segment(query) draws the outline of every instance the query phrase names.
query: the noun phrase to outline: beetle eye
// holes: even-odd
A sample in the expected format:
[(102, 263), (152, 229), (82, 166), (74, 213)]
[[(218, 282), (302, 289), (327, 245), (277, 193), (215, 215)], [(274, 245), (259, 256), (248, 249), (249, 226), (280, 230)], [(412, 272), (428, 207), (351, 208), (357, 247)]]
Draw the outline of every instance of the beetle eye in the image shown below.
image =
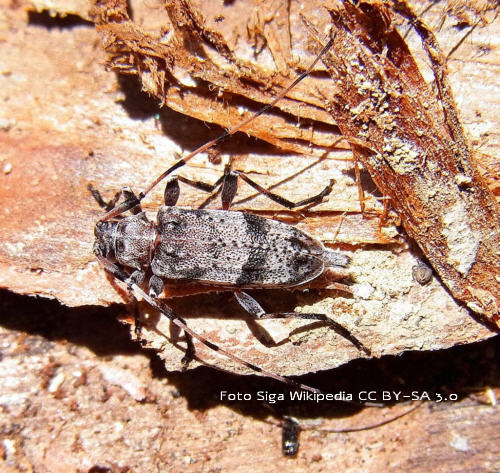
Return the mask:
[(117, 253), (119, 253), (123, 252), (125, 248), (122, 240), (117, 240), (116, 243), (116, 249)]

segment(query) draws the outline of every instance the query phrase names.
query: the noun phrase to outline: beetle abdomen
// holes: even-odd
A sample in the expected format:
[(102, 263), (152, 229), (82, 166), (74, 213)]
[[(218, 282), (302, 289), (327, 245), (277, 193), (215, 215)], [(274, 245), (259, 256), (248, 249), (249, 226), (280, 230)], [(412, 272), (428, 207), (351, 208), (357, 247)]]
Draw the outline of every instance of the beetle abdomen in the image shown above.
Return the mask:
[(216, 284), (246, 287), (262, 287), (293, 286), (312, 280), (324, 271), (324, 248), (320, 243), (294, 227), (283, 223), (244, 212), (209, 210), (193, 210), (166, 206), (161, 208), (158, 214), (158, 230), (162, 239), (155, 250), (151, 265), (154, 274), (165, 279), (177, 279), (196, 280)]

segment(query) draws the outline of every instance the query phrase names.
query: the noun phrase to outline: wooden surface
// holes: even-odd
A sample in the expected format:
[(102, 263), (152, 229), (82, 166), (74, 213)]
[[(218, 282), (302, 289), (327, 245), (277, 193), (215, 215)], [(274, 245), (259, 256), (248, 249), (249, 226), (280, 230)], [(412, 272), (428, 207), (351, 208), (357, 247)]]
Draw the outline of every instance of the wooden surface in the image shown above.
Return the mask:
[[(15, 32), (5, 31), (10, 40), (2, 58), (7, 65), (2, 80), (6, 122), (1, 137), (4, 167), (0, 189), (6, 224), (1, 226), (0, 285), (18, 293), (51, 296), (70, 306), (128, 303), (127, 294), (109, 279), (92, 254), (93, 226), (101, 212), (87, 190), (89, 181), (109, 198), (126, 184), (140, 190), (175, 160), (182, 147), (190, 150), (221, 132), (166, 109), (159, 109), (154, 100), (141, 93), (139, 83), (103, 71), (105, 56), (100, 48), (100, 38), (87, 22), (69, 27), (46, 28), (47, 17), (31, 14), (31, 25), (26, 26), (26, 15), (21, 8), (5, 9)], [(386, 225), (381, 227), (379, 215), (384, 210), (375, 186), (366, 173), (362, 173), (366, 216), (361, 215), (351, 156), (345, 149), (338, 149), (324, 158), (284, 152), (240, 136), (223, 146), (220, 164), (211, 164), (207, 155), (196, 156), (181, 174), (213, 183), (219, 177), (230, 154), (235, 168), (246, 172), (262, 184), (292, 199), (302, 199), (320, 191), (332, 177), (336, 183), (328, 201), (302, 214), (282, 213), (277, 205), (262, 197), (246, 199), (255, 194), (242, 184), (236, 209), (248, 209), (271, 217), (286, 218), (330, 246), (346, 251), (353, 258), (347, 276), (353, 295), (334, 291), (256, 293), (256, 297), (268, 311), (300, 310), (323, 313), (336, 319), (371, 349), (374, 357), (415, 349), (437, 349), (484, 339), (493, 333), (469, 315), (469, 311), (456, 302), (436, 277), (425, 287), (412, 280), (412, 269), (422, 256), (414, 246), (399, 235), (395, 213), (390, 214)], [(277, 346), (266, 347), (255, 337), (255, 326), (249, 328), (242, 313), (228, 293), (219, 296), (172, 300), (172, 305), (200, 334), (269, 370), (290, 375), (332, 368), (365, 355), (331, 329), (298, 321), (266, 321), (261, 324)], [(168, 369), (180, 370), (183, 351), (169, 343), (169, 325), (160, 319), (162, 335), (156, 330), (143, 330), (144, 343), (160, 351)], [(242, 368), (199, 346), (201, 360), (242, 373)], [(194, 206), (206, 199), (198, 191), (182, 186), (181, 205)], [(163, 190), (159, 189), (144, 205), (153, 221)], [(268, 64), (254, 64), (260, 74), (275, 77)], [(134, 9), (137, 20), (148, 18), (147, 12)], [(268, 130), (280, 114), (269, 115)], [(217, 107), (221, 100), (209, 94)], [(292, 108), (290, 121), (297, 128)], [(232, 111), (218, 117), (233, 116)], [(256, 93), (253, 85), (247, 93)]]
[[(484, 390), (499, 383), (498, 371), (499, 343), (494, 340), (438, 352), (415, 352), (396, 357), (352, 363), (339, 369), (303, 379), (330, 392), (397, 391), (460, 396), (457, 402), (427, 402), (415, 411), (385, 426), (365, 431), (339, 434), (324, 431), (370, 426), (405, 412), (410, 407), (405, 403), (397, 403), (385, 409), (361, 408), (330, 402), (278, 402), (273, 404), (255, 400), (257, 392), (286, 393), (282, 386), (257, 377), (238, 377), (203, 368), (181, 375), (168, 375), (156, 357), (130, 341), (127, 330), (116, 321), (117, 312), (99, 308), (67, 309), (54, 302), (1, 293), (2, 343), (0, 413), (2, 432), (0, 467), (2, 472), (32, 471), (54, 473), (73, 471), (146, 472), (156, 471), (221, 472), (275, 471), (306, 472), (348, 471), (359, 472), (440, 472), (445, 471), (496, 472), (500, 469), (499, 407), (491, 405), (491, 395), (500, 393), (498, 387), (489, 394)], [(279, 424), (283, 415), (295, 416), (307, 429), (300, 434), (300, 447), (296, 458), (285, 458), (281, 452), (281, 430)], [(234, 402), (219, 400), (224, 389), (230, 393), (253, 393), (254, 400)]]
[[(342, 470), (442, 471), (443, 465), (465, 465), (466, 471), (495, 471), (498, 454), (491, 447), (498, 416), (497, 409), (466, 399), (436, 412), (425, 406), (407, 418), (384, 428), (345, 436), (304, 431), (300, 456), (295, 461), (282, 459), (279, 449), (280, 429), (263, 421), (269, 410), (261, 405), (227, 405), (214, 400), (224, 385), (235, 391), (248, 383), (272, 390), (283, 389), (265, 381), (199, 371), (166, 379), (156, 359), (153, 379), (146, 355), (128, 342), (129, 332), (113, 321), (116, 316), (131, 320), (123, 305), (108, 307), (127, 298), (104, 274), (92, 257), (93, 226), (100, 213), (85, 187), (91, 181), (109, 198), (125, 184), (141, 189), (176, 159), (175, 152), (190, 150), (221, 131), (166, 109), (159, 109), (134, 80), (119, 78), (104, 69), (106, 58), (94, 27), (77, 16), (53, 19), (47, 14), (26, 13), (25, 4), (1, 2), (1, 35), (0, 190), (3, 212), (0, 254), (0, 285), (25, 297), (2, 294), (3, 347), (10, 347), (3, 358), (3, 423), (10, 425), (3, 444), (5, 465), (13, 471), (24, 462), (40, 471), (91, 470), (92, 465), (107, 465), (114, 471), (151, 471), (150, 464), (192, 471), (247, 471), (253, 464), (271, 471), (280, 465), (292, 471), (326, 471), (333, 465)], [(395, 214), (387, 227), (379, 228), (377, 214), (383, 210), (374, 185), (366, 173), (362, 174), (369, 218), (360, 215), (352, 162), (345, 146), (324, 159), (281, 151), (241, 136), (221, 147), (222, 164), (212, 164), (206, 155), (196, 158), (182, 175), (215, 182), (230, 154), (234, 156), (234, 168), (244, 170), (265, 186), (282, 182), (275, 190), (296, 200), (321, 190), (328, 179), (335, 178), (335, 187), (330, 199), (303, 218), (282, 212), (261, 197), (242, 202), (238, 207), (289, 220), (333, 247), (339, 247), (353, 256), (350, 277), (355, 296), (330, 291), (303, 293), (264, 293), (257, 296), (265, 306), (328, 313), (353, 331), (378, 357), (413, 350), (436, 350), (492, 337), (493, 332), (457, 304), (435, 276), (427, 287), (412, 280), (412, 269), (422, 255), (400, 238)], [(172, 301), (175, 309), (187, 317), (191, 326), (234, 352), (281, 374), (299, 374), (336, 367), (362, 355), (352, 345), (324, 327), (296, 331), (303, 323), (270, 322), (265, 328), (278, 342), (291, 334), (291, 341), (269, 349), (258, 342), (229, 295), (201, 295)], [(477, 154), (482, 176), (498, 196), (498, 117), (494, 106), (499, 100), (493, 71), (498, 69), (498, 49), (493, 42), (499, 22), (479, 26), (449, 60), (450, 76), (462, 119)], [(494, 364), (495, 342), (482, 342), (467, 366), (453, 365), (457, 384), (447, 387), (445, 360), (439, 382), (422, 381), (423, 373), (411, 371), (411, 365), (390, 367), (392, 378), (414, 379), (416, 389), (454, 389), (464, 396), (470, 386), (498, 385), (496, 374), (460, 384), (476, 366)], [(309, 383), (335, 391), (359, 376), (356, 365), (306, 379)], [(179, 369), (183, 352), (145, 330), (145, 343), (161, 351), (166, 369)], [(452, 14), (438, 33), (443, 49), (448, 52), (462, 35)], [(148, 9), (158, 5), (134, 5), (134, 19), (148, 31), (155, 31), (166, 15), (148, 16)], [(362, 410), (355, 423), (367, 425), (392, 414)], [(436, 31), (445, 8), (435, 6), (425, 16)], [(196, 205), (205, 197), (183, 187), (183, 205)], [(241, 369), (200, 349), (201, 359), (234, 370)], [(359, 360), (369, 371), (384, 368), (384, 360)], [(145, 207), (152, 217), (161, 199), (161, 191)], [(301, 100), (314, 89), (311, 82), (295, 96)], [(326, 415), (327, 428), (337, 426), (336, 413)], [(27, 295), (55, 298), (71, 309)], [(440, 357), (438, 352), (421, 362), (431, 367)], [(304, 46), (300, 53), (301, 64), (313, 58)], [(285, 62), (276, 59), (282, 80), (286, 78)], [(309, 408), (305, 418), (320, 418), (317, 408)], [(283, 137), (296, 127), (292, 109), (292, 126), (284, 126)], [(269, 131), (272, 121), (255, 127), (255, 131)], [(376, 385), (379, 391), (390, 385), (386, 377)], [(418, 64), (425, 64), (424, 54), (416, 50)], [(241, 185), (241, 199), (253, 194)], [(461, 425), (470, 427), (470, 436), (463, 436)], [(252, 103), (269, 100), (262, 92)], [(268, 62), (258, 66), (273, 75)], [(319, 131), (318, 144), (329, 134)], [(259, 452), (250, 465), (250, 452)], [(68, 13), (82, 13), (82, 5)], [(197, 116), (186, 104), (184, 112)], [(178, 388), (181, 398), (171, 395)]]
[(353, 140), (355, 154), (363, 162), (380, 191), (389, 198), (392, 206), (401, 218), (406, 231), (415, 241), (456, 300), (463, 302), (473, 311), (500, 323), (500, 261), (497, 254), (500, 243), (500, 225), (499, 210), (495, 199), (479, 172), (463, 130), (447, 75), (446, 59), (431, 29), (408, 7), (398, 7), (408, 20), (418, 25), (418, 32), (431, 65), (440, 100), (436, 102), (431, 88), (427, 86), (415, 62), (408, 57), (410, 53), (402, 35), (392, 28), (390, 6), (356, 7), (346, 3), (345, 7), (331, 12), (337, 34), (333, 47), (324, 60), (333, 79), (340, 80), (339, 90), (330, 104), (330, 112), (337, 121), (342, 134)]

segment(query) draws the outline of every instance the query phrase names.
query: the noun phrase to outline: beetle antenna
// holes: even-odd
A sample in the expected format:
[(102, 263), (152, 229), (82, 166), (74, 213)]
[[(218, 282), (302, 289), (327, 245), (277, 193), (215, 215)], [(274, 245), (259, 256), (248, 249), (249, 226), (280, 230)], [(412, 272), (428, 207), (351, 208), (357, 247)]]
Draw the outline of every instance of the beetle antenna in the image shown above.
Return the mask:
[(216, 144), (239, 131), (248, 124), (267, 111), (271, 108), (302, 80), (309, 75), (314, 67), (324, 54), (332, 47), (335, 37), (334, 35), (323, 48), (308, 68), (296, 78), (293, 82), (274, 98), (271, 102), (249, 117), (216, 138), (206, 143), (179, 160), (164, 172), (157, 177), (152, 183), (133, 200), (127, 200), (108, 212), (102, 217), (101, 221), (106, 221), (123, 213), (139, 204), (151, 191), (155, 186), (173, 172), (183, 166), (192, 158), (198, 154), (207, 150)]

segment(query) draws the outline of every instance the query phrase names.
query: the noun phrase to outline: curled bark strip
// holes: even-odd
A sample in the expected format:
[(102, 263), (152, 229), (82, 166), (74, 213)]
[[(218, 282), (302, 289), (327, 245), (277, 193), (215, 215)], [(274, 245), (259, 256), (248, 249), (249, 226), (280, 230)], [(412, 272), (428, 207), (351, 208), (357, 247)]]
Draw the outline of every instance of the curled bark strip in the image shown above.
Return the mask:
[[(344, 135), (351, 141), (354, 150), (368, 170), (381, 192), (390, 197), (392, 205), (399, 213), (408, 234), (415, 239), (452, 294), (475, 312), (499, 323), (500, 269), (498, 255), (500, 244), (500, 220), (495, 200), (478, 171), (463, 133), (446, 75), (445, 63), (434, 35), (404, 2), (362, 2), (356, 6), (346, 1), (343, 6), (330, 11), (337, 37), (333, 48), (323, 60), (340, 91), (332, 97), (326, 97), (330, 112)], [(411, 57), (403, 40), (392, 24), (391, 8), (405, 16), (415, 27), (431, 60), (441, 100), (437, 104)]]
[[(167, 3), (165, 7), (171, 22), (160, 31), (160, 36), (145, 31), (131, 20), (127, 12), (127, 2), (120, 0), (109, 0), (98, 3), (92, 12), (97, 29), (102, 36), (108, 56), (108, 66), (117, 72), (136, 75), (141, 79), (143, 88), (173, 109), (210, 123), (216, 123), (227, 128), (232, 128), (264, 105), (270, 103), (290, 82), (290, 77), (295, 74), (289, 70), (285, 73), (281, 55), (274, 51), (279, 70), (268, 70), (251, 61), (247, 61), (237, 57), (221, 33), (207, 26), (205, 17), (187, 0), (179, 0)], [(299, 153), (321, 155), (325, 148), (338, 147), (338, 129), (325, 107), (313, 84), (319, 83), (329, 92), (333, 89), (331, 81), (324, 78), (308, 78), (279, 102), (274, 110), (244, 128), (245, 132), (264, 140), (282, 149)], [(295, 73), (303, 71), (303, 65), (297, 64)], [(299, 118), (309, 126), (298, 127)]]

